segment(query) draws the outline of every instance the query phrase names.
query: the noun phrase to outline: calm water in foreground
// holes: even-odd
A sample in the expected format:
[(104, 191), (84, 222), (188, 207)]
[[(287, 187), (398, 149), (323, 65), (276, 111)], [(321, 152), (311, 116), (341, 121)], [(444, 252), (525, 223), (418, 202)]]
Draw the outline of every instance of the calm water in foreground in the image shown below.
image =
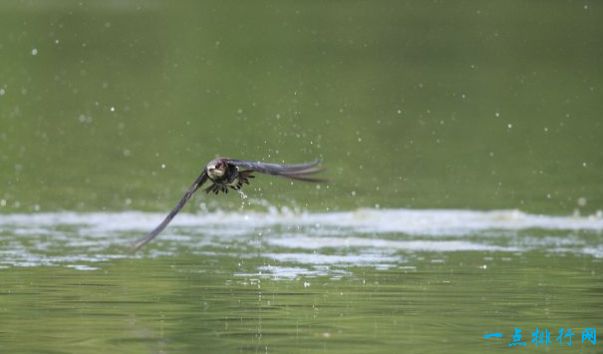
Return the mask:
[[(321, 353), (413, 352), (418, 353), (543, 351), (531, 342), (531, 333), (538, 328), (551, 330), (550, 352), (595, 353), (603, 344), (581, 343), (581, 331), (588, 326), (603, 330), (602, 276), (603, 248), (598, 241), (603, 230), (603, 218), (599, 215), (588, 217), (535, 216), (517, 211), (399, 210), (368, 209), (338, 213), (298, 213), (282, 210), (243, 213), (217, 212), (181, 215), (161, 237), (137, 255), (128, 252), (128, 242), (153, 226), (164, 215), (157, 213), (65, 213), (16, 214), (0, 216), (1, 244), (0, 348), (5, 352), (91, 353), (106, 352), (150, 353), (316, 352)], [(572, 347), (561, 347), (555, 339), (560, 328), (572, 328), (575, 334)], [(523, 329), (526, 349), (508, 348), (515, 327)], [(483, 334), (501, 332), (503, 339), (483, 339)]]

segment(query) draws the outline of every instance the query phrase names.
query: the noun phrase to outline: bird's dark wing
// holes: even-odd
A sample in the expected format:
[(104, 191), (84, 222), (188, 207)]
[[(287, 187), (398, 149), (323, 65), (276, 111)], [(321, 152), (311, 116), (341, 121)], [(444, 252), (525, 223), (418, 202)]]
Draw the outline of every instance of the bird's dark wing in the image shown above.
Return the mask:
[(197, 189), (198, 189), (207, 181), (208, 177), (205, 169), (198, 178), (194, 182), (189, 188), (174, 208), (156, 228), (143, 237), (135, 241), (132, 245), (134, 251), (139, 249), (152, 240), (161, 232), (162, 232), (175, 216), (184, 206), (192, 196)]
[(313, 182), (323, 182), (326, 180), (318, 178), (312, 177), (310, 176), (323, 170), (319, 165), (321, 160), (316, 160), (310, 163), (294, 164), (285, 164), (265, 163), (257, 161), (253, 161), (230, 159), (226, 159), (227, 163), (237, 166), (237, 167), (266, 174), (285, 177), (292, 179)]

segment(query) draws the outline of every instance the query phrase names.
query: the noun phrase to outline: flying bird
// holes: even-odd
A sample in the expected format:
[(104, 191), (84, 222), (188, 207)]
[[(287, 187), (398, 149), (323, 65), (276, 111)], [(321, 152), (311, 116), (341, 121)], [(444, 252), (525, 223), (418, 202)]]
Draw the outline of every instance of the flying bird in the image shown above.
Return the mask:
[(238, 190), (242, 188), (244, 184), (249, 184), (251, 179), (256, 177), (252, 173), (256, 172), (270, 175), (279, 176), (295, 180), (310, 182), (322, 182), (325, 180), (312, 176), (321, 171), (320, 160), (316, 160), (310, 163), (294, 164), (285, 164), (267, 163), (252, 161), (223, 158), (216, 158), (208, 163), (201, 173), (185, 193), (176, 205), (159, 225), (145, 236), (135, 241), (132, 246), (134, 250), (138, 250), (156, 237), (159, 233), (163, 231), (176, 215), (184, 206), (192, 196), (203, 184), (209, 180), (212, 184), (205, 189), (206, 193), (228, 193), (229, 189)]

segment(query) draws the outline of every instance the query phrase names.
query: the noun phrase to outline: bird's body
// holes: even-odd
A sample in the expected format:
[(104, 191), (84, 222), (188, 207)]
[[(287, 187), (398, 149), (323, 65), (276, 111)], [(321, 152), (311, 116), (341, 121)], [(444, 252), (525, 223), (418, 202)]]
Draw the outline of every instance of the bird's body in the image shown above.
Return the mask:
[(288, 165), (240, 160), (225, 158), (216, 158), (208, 163), (205, 167), (202, 172), (173, 209), (158, 226), (144, 237), (136, 241), (133, 245), (134, 249), (139, 249), (158, 235), (169, 223), (198, 189), (208, 180), (213, 183), (204, 190), (208, 193), (212, 192), (218, 195), (220, 192), (228, 193), (229, 188), (238, 190), (246, 184), (249, 184), (249, 179), (254, 178), (252, 174), (255, 172), (283, 177), (295, 180), (311, 182), (321, 182), (323, 180), (310, 176), (321, 171), (318, 160), (310, 163)]
[(249, 184), (249, 178), (253, 178), (256, 177), (250, 174), (254, 171), (240, 171), (238, 166), (227, 161), (229, 159), (219, 158), (209, 162), (206, 166), (205, 170), (209, 179), (214, 183), (212, 185), (205, 189), (207, 193), (211, 192), (218, 194), (221, 192), (228, 193), (228, 189), (229, 187), (238, 191), (244, 184)]

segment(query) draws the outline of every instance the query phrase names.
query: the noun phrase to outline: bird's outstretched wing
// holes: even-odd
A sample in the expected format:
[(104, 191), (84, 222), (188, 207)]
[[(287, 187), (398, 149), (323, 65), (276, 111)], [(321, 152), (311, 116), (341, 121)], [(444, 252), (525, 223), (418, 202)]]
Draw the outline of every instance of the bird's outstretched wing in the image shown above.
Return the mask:
[(135, 241), (132, 245), (133, 250), (135, 251), (139, 249), (147, 243), (154, 239), (171, 221), (175, 216), (184, 206), (192, 196), (197, 189), (198, 189), (207, 181), (208, 177), (205, 169), (189, 188), (174, 208), (170, 212), (160, 224), (153, 230), (143, 237)]
[(318, 178), (312, 177), (310, 176), (324, 170), (320, 166), (320, 159), (309, 163), (295, 164), (285, 164), (265, 163), (257, 161), (253, 161), (230, 159), (226, 159), (227, 163), (234, 165), (240, 168), (271, 175), (280, 176), (296, 180), (312, 182), (323, 182), (326, 180)]

